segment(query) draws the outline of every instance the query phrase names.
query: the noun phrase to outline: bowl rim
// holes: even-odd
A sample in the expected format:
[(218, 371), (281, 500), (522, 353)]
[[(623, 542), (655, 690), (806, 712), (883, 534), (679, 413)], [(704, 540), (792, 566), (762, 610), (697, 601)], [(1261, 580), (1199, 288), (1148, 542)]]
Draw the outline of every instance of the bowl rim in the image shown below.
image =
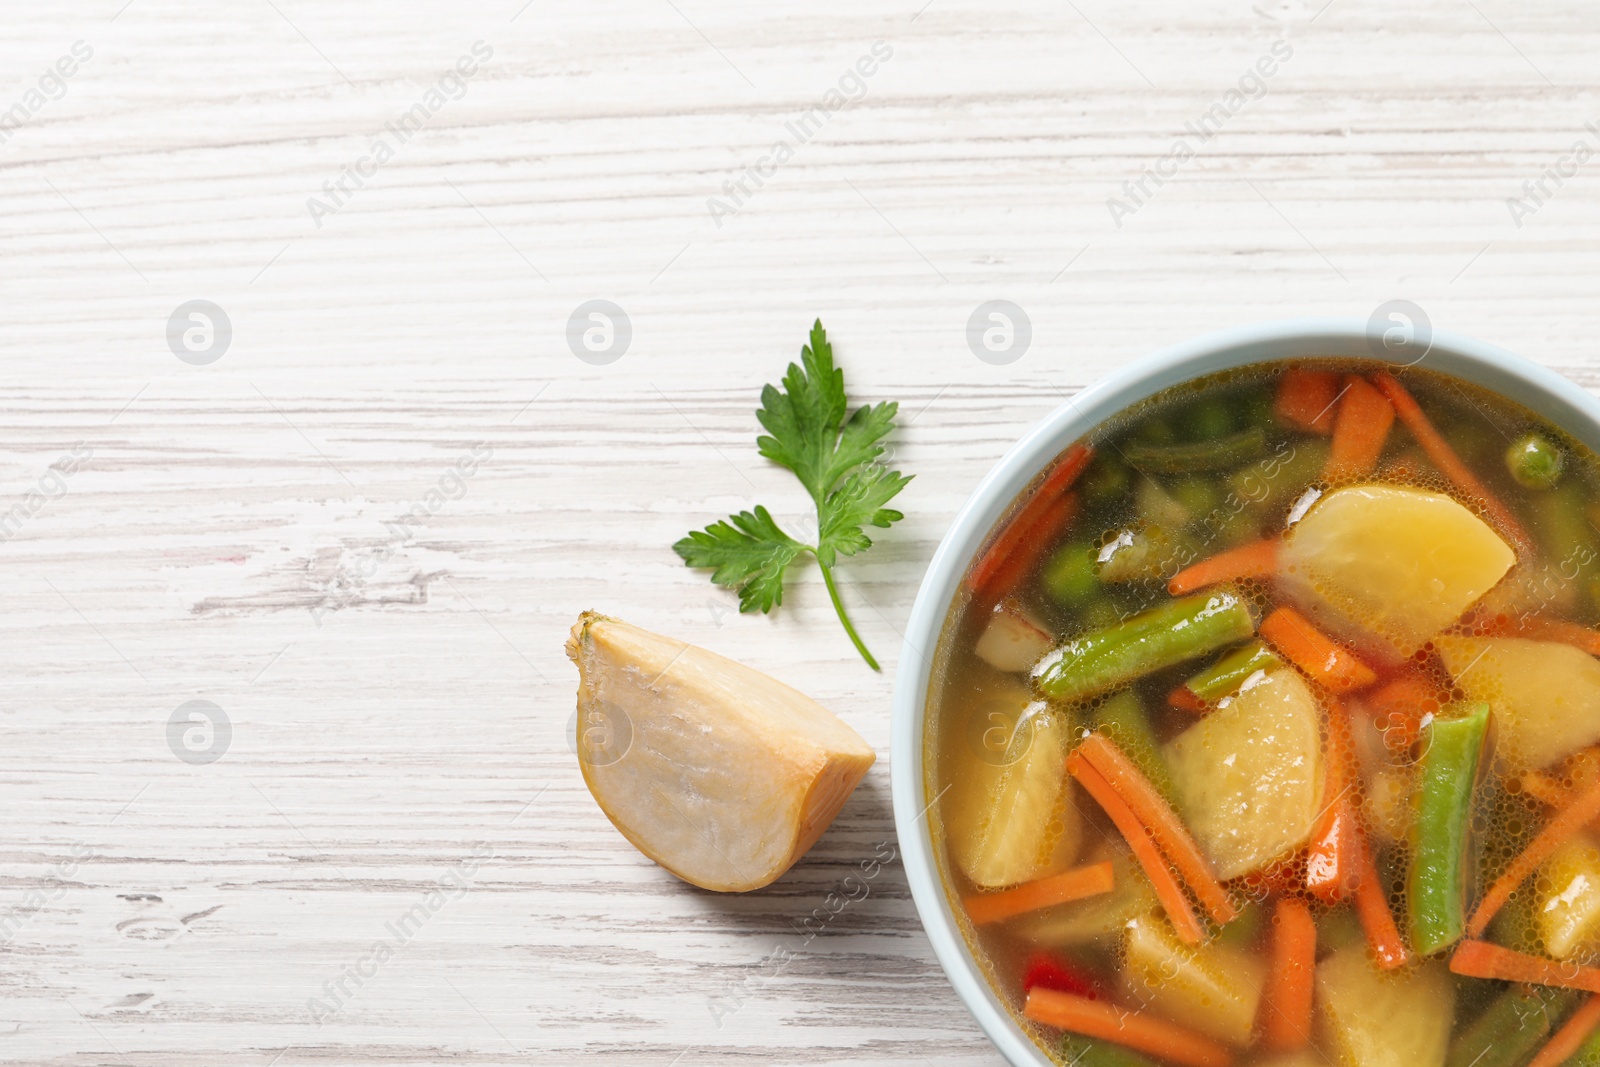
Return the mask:
[(996, 1048), (1015, 1067), (1052, 1067), (1052, 1063), (1013, 1020), (970, 954), (947, 899), (923, 816), (930, 805), (924, 786), (923, 745), (927, 694), (940, 632), (967, 565), (1012, 500), (1066, 447), (1130, 405), (1187, 380), (1242, 365), (1319, 357), (1377, 359), (1398, 367), (1419, 364), (1493, 390), (1542, 416), (1600, 453), (1600, 400), (1554, 371), (1494, 345), (1419, 323), (1406, 335), (1392, 339), (1386, 332), (1393, 320), (1373, 319), (1301, 318), (1260, 322), (1208, 333), (1162, 348), (1092, 383), (1049, 413), (1019, 439), (985, 475), (956, 515), (929, 562), (908, 619), (894, 685), (891, 726), (891, 791), (899, 848), (915, 906), (939, 962), (959, 996)]

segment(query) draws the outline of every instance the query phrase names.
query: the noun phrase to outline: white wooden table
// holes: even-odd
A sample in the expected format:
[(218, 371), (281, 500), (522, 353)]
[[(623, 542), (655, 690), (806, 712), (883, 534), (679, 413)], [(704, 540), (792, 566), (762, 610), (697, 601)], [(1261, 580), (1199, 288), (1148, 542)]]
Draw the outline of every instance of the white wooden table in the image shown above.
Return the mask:
[[(1504, 0), (1201, 2), (838, 2), (751, 6), (722, 0), (618, 0), (600, 4), (85, 0), (6, 12), (0, 122), (0, 511), (8, 595), (0, 673), (0, 1061), (33, 1064), (472, 1064), (997, 1063), (932, 959), (897, 863), (809, 942), (795, 928), (858, 862), (892, 842), (887, 737), (898, 632), (937, 538), (974, 483), (1021, 431), (1081, 385), (1163, 343), (1246, 320), (1309, 313), (1366, 315), (1389, 299), (1412, 300), (1430, 317), (1600, 385), (1600, 161), (1562, 163), (1578, 139), (1600, 151), (1600, 13), (1583, 0), (1517, 5)], [(607, 611), (738, 658), (805, 689), (859, 729), (883, 757), (812, 854), (768, 891), (729, 899), (690, 889), (632, 851), (589, 800), (566, 740), (576, 676), (560, 644), (581, 608)], [(908, 518), (844, 571), (849, 607), (886, 670), (874, 675), (854, 656), (810, 569), (775, 617), (747, 617), (668, 549), (686, 530), (758, 501), (790, 521), (803, 511), (798, 485), (755, 455), (753, 407), (819, 314), (831, 331), (854, 399), (901, 402), (896, 461), (918, 478), (901, 498)], [(1031, 347), (1004, 366), (976, 359), (964, 332), (973, 309), (992, 298), (1016, 302), (1031, 320)], [(597, 298), (625, 309), (632, 342), (604, 366), (576, 359), (565, 338), (573, 310)], [(168, 317), (191, 300), (211, 300), (232, 322), (227, 349), (201, 331), (169, 347)], [(169, 737), (169, 718), (196, 699), (231, 727)], [(1506, 204), (1550, 166), (1570, 174), (1518, 211)]]

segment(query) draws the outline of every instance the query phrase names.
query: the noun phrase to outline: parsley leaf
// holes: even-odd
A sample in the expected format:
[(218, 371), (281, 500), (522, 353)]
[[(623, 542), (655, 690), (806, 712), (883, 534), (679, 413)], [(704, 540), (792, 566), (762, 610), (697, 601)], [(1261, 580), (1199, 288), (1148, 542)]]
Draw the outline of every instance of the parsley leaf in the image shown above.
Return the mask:
[(820, 562), (829, 567), (834, 565), (837, 556), (851, 556), (870, 547), (873, 543), (862, 527), (866, 525), (885, 528), (904, 517), (902, 513), (882, 506), (902, 490), (911, 478), (878, 466), (868, 466), (853, 472), (828, 496), (825, 507), (819, 510), (820, 524), (819, 543), (815, 550)]
[(832, 349), (819, 319), (814, 324), (798, 365), (790, 363), (780, 389), (769, 384), (763, 390), (757, 417), (767, 434), (757, 437), (759, 454), (793, 472), (811, 496), (817, 517), (817, 544), (804, 544), (780, 528), (765, 507), (759, 505), (689, 534), (672, 546), (689, 567), (713, 569), (712, 582), (739, 591), (741, 612), (768, 612), (782, 603), (783, 583), (788, 567), (803, 553), (816, 557), (835, 610), (857, 650), (874, 670), (880, 669), (846, 615), (831, 571), (841, 557), (854, 556), (873, 544), (864, 527), (887, 528), (904, 515), (886, 506), (911, 479), (876, 462), (885, 450), (883, 439), (893, 430), (897, 404), (890, 402), (861, 407), (849, 415), (842, 371), (834, 366)]
[(782, 581), (785, 568), (807, 547), (791, 538), (778, 527), (765, 507), (757, 505), (754, 512), (742, 511), (726, 520), (714, 523), (702, 531), (694, 531), (673, 546), (689, 567), (716, 568), (711, 578), (715, 584), (738, 588), (741, 612), (769, 612), (782, 602)]

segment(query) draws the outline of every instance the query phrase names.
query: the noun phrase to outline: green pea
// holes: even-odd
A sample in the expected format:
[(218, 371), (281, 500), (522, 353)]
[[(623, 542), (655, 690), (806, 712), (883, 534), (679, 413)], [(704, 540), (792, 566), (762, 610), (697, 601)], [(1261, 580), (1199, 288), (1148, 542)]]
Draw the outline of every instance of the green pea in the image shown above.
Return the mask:
[(1153, 445), (1171, 444), (1177, 440), (1177, 434), (1173, 427), (1166, 419), (1159, 417), (1149, 417), (1140, 424), (1132, 435), (1132, 441)]
[(1216, 481), (1200, 477), (1187, 477), (1174, 482), (1170, 488), (1170, 495), (1187, 510), (1192, 521), (1203, 519), (1222, 505), (1224, 493), (1222, 486)]
[(1275, 391), (1270, 385), (1257, 385), (1250, 387), (1236, 397), (1230, 399), (1238, 415), (1241, 428), (1256, 427), (1270, 428), (1274, 426), (1273, 407)]
[(1186, 415), (1184, 422), (1190, 440), (1204, 441), (1230, 434), (1236, 429), (1235, 415), (1221, 398), (1212, 398), (1195, 405)]
[(1564, 454), (1555, 444), (1536, 432), (1530, 432), (1517, 439), (1508, 449), (1505, 455), (1505, 461), (1510, 474), (1517, 483), (1529, 489), (1546, 489), (1554, 487), (1560, 479), (1563, 472), (1565, 460)]
[(1081, 607), (1094, 596), (1101, 586), (1096, 574), (1096, 551), (1092, 545), (1080, 542), (1063, 545), (1047, 563), (1042, 573), (1042, 583), (1047, 593), (1057, 602), (1068, 607)]
[(1099, 503), (1119, 498), (1128, 491), (1131, 483), (1131, 471), (1108, 449), (1098, 453), (1084, 477), (1082, 485), (1086, 497), (1092, 502)]

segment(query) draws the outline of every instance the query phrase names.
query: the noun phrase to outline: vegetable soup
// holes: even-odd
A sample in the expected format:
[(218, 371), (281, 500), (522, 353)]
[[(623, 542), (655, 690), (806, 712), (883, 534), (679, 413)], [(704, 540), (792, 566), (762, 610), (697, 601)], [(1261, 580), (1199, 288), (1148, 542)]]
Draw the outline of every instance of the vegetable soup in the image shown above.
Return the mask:
[(1331, 360), (1254, 366), (1186, 383), (1128, 410), (1061, 454), (1009, 511), (967, 573), (938, 647), (926, 740), (929, 823), (952, 904), (975, 956), (1016, 1019), (1057, 1062), (1085, 1067), (1312, 1067), (1513, 1067), (1600, 1064), (1600, 591), (1600, 472), (1593, 453), (1524, 408), (1468, 383), (1416, 367), (1397, 371), (1375, 361)]

